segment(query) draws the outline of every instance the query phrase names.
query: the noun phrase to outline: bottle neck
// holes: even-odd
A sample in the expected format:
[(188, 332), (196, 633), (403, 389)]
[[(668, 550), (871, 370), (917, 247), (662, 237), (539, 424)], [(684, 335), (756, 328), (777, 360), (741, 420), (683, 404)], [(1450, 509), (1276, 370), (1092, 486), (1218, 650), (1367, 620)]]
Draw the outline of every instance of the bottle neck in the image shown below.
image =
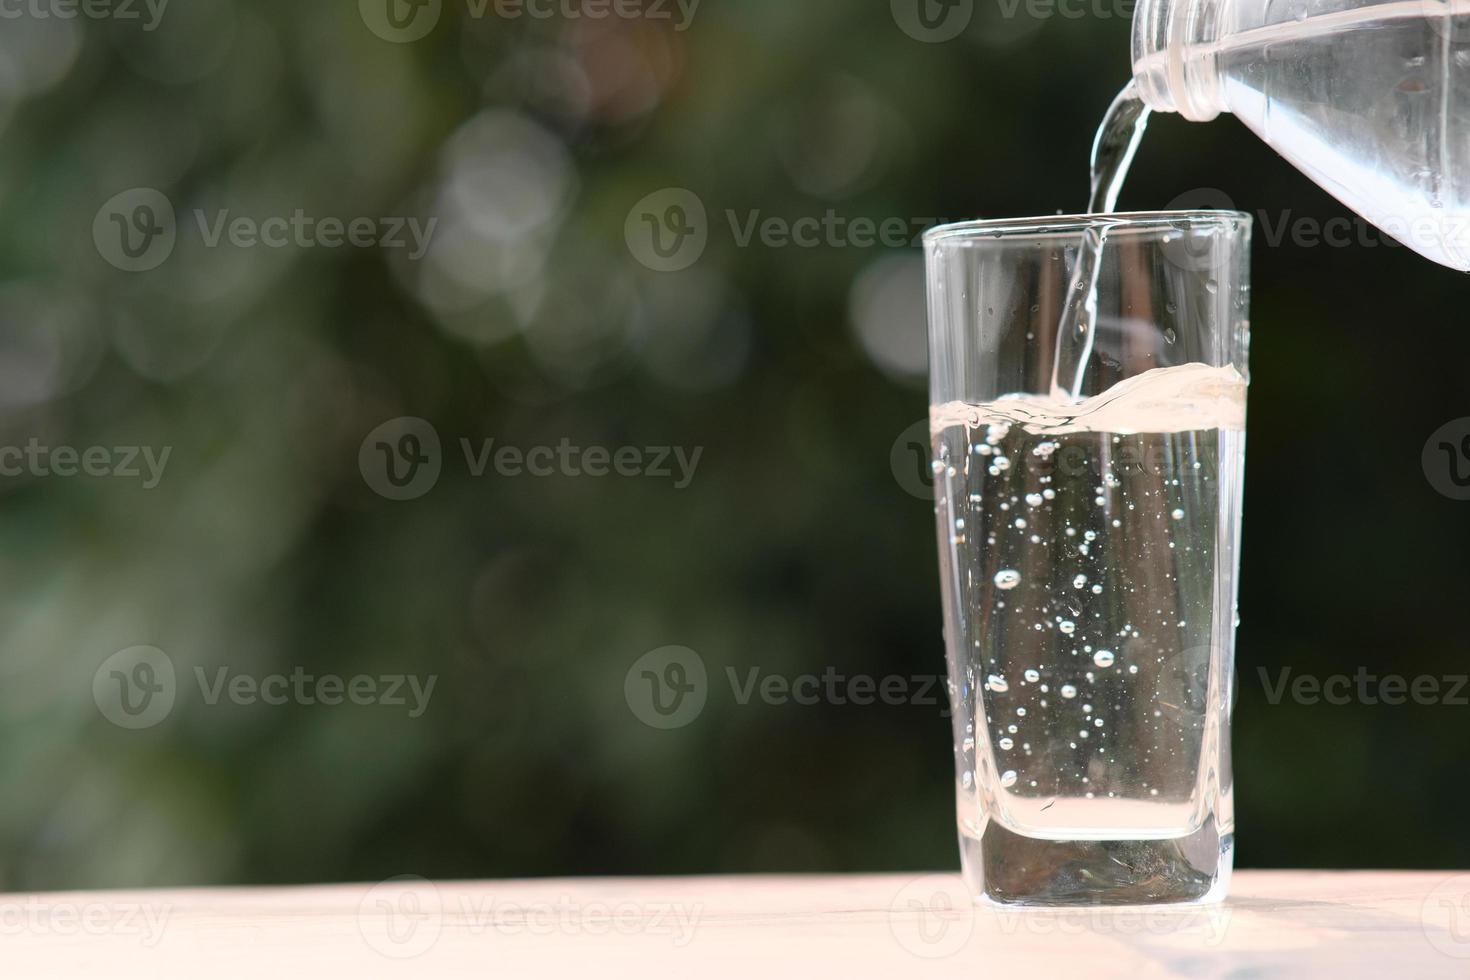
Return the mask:
[(1178, 113), (1191, 121), (1208, 121), (1227, 109), (1217, 71), (1217, 56), (1206, 47), (1219, 38), (1221, 9), (1226, 0), (1139, 0), (1134, 15), (1132, 48), (1134, 77), (1143, 101), (1154, 111)]

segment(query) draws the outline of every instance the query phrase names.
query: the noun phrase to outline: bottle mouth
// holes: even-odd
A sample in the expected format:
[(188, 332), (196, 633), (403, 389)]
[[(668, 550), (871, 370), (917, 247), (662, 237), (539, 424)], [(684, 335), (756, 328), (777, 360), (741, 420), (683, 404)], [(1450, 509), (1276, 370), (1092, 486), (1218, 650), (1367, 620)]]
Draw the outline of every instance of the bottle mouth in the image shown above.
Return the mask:
[(1215, 53), (1207, 47), (1218, 37), (1220, 3), (1215, 0), (1138, 0), (1133, 20), (1132, 49), (1135, 83), (1143, 102), (1155, 111), (1177, 113), (1192, 121), (1209, 121), (1227, 109), (1220, 101)]
[(1131, 49), (1135, 78), (1142, 98), (1148, 106), (1156, 111), (1175, 111), (1172, 99), (1166, 87), (1159, 86), (1162, 76), (1157, 72), (1144, 70), (1144, 66), (1161, 59), (1168, 46), (1168, 39), (1165, 13), (1171, 4), (1167, 0), (1138, 0), (1133, 17)]

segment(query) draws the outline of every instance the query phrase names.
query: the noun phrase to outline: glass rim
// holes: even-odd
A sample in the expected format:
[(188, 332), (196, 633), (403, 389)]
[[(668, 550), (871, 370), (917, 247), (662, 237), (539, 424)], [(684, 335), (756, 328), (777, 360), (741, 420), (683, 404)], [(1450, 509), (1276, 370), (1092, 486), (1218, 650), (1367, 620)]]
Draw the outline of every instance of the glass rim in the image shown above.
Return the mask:
[(1044, 216), (972, 220), (935, 226), (924, 233), (923, 240), (926, 244), (949, 240), (967, 240), (981, 238), (998, 240), (1060, 234), (1079, 234), (1089, 229), (1106, 227), (1110, 234), (1155, 230), (1178, 229), (1182, 222), (1192, 227), (1249, 228), (1253, 219), (1248, 213), (1236, 210), (1195, 209), (1191, 210), (1120, 212), (1081, 214), (1061, 214)]

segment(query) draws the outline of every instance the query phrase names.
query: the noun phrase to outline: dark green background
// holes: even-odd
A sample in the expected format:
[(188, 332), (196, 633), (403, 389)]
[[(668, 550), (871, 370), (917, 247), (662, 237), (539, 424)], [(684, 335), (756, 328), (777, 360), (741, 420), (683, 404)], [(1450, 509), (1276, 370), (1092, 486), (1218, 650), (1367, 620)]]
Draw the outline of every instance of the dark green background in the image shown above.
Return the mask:
[[(369, 33), (352, 2), (174, 0), (160, 27), (6, 20), (0, 37), (0, 443), (172, 445), (170, 469), (158, 490), (102, 479), (0, 481), (0, 886), (10, 889), (440, 877), (912, 869), (956, 866), (948, 722), (934, 705), (737, 704), (724, 672), (928, 676), (943, 669), (932, 508), (904, 491), (889, 467), (894, 440), (927, 411), (924, 381), (875, 365), (853, 331), (858, 276), (918, 250), (737, 247), (723, 213), (923, 219), (1044, 214), (1082, 206), (1092, 129), (1130, 70), (1125, 17), (1035, 18), (979, 0), (969, 29), (947, 44), (920, 43), (898, 28), (886, 0), (704, 0), (687, 32), (651, 21), (467, 19), (458, 0), (424, 41), (393, 45)], [(1236, 755), (1239, 864), (1246, 866), (1447, 867), (1470, 864), (1463, 768), (1470, 706), (1269, 705), (1257, 671), (1465, 673), (1466, 507), (1434, 492), (1419, 459), (1431, 431), (1469, 412), (1464, 278), (1397, 248), (1270, 247), (1258, 227)], [(518, 132), (567, 168), (531, 171), (529, 190), (491, 182), (491, 199), (526, 206), (555, 178), (555, 208), (531, 234), (467, 256), (485, 268), (461, 314), (434, 312), (402, 258), (374, 250), (204, 250), (184, 244), (160, 270), (126, 275), (103, 262), (90, 236), (96, 210), (119, 190), (156, 186), (178, 207), (345, 217), (434, 213), (455, 138), (479, 116), (515, 160)], [(184, 695), (164, 724), (130, 733), (103, 720), (91, 698), (93, 672), (115, 650), (157, 645), (180, 669), (438, 674), (440, 683), (422, 719), (383, 707), (207, 705)], [(1134, 210), (1200, 203), (1207, 187), (1272, 220), (1341, 216), (1342, 209), (1230, 118), (1203, 125), (1160, 117), (1149, 131), (1121, 204)], [(704, 447), (689, 489), (653, 479), (469, 478), (453, 446), (461, 436), (513, 444)], [(356, 465), (367, 432), (404, 414), (430, 419), (447, 445), (445, 475), (427, 497), (395, 504), (371, 493)], [(672, 185), (696, 192), (713, 221), (708, 250), (691, 270), (661, 275), (638, 265), (624, 243), (624, 219), (642, 197)], [(624, 673), (643, 653), (674, 643), (700, 652), (714, 687), (696, 722), (669, 733), (645, 727), (624, 702)], [(915, 343), (923, 311), (892, 329)]]

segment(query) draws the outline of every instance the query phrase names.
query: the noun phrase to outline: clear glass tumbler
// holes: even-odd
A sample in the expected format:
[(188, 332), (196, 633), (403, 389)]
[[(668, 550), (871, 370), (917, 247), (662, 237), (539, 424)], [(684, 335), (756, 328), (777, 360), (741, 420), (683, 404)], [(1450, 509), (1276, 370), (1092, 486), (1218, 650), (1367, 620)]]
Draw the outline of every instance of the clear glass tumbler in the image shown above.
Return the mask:
[(959, 832), (965, 877), (975, 896), (997, 902), (1048, 905), (1149, 904), (1218, 901), (1227, 887), (1233, 848), (1233, 802), (1229, 741), (1247, 382), (1249, 216), (1232, 212), (1166, 212), (974, 222), (937, 228), (926, 235), (936, 507), (948, 660), (954, 704)]

